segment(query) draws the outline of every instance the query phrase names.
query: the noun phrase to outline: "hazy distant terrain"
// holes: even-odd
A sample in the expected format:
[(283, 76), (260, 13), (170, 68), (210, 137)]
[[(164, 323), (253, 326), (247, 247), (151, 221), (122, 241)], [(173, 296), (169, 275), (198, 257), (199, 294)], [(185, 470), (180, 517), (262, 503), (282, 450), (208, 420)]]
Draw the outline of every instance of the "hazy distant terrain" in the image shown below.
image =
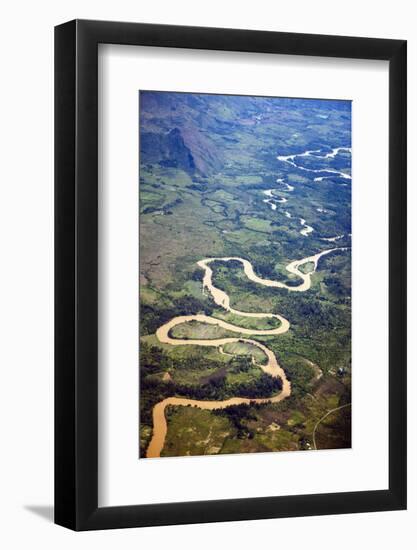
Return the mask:
[[(351, 352), (351, 103), (347, 101), (311, 100), (155, 92), (140, 92), (140, 454), (145, 457), (155, 430), (153, 412), (155, 405), (173, 397), (186, 399), (188, 406), (165, 401), (162, 417), (168, 425), (160, 456), (341, 448), (350, 446)], [(269, 360), (263, 348), (269, 350), (291, 386), (290, 394), (279, 402), (245, 403), (209, 410), (189, 404), (198, 401), (222, 402), (236, 397), (259, 400), (276, 396), (283, 390), (283, 378), (268, 373)], [(219, 258), (206, 265), (212, 270), (212, 286), (230, 299), (229, 310), (202, 281), (208, 270), (196, 263), (209, 258)], [(167, 330), (166, 342), (156, 333), (172, 320), (183, 315), (189, 320)], [(336, 248), (330, 253), (291, 269), (285, 269), (290, 263)], [(252, 265), (255, 279), (248, 277), (240, 260), (223, 258), (242, 258)], [(283, 324), (281, 317), (289, 322), (289, 329), (279, 334), (255, 334), (275, 330)], [(291, 290), (302, 283), (304, 274), (312, 286), (301, 292)], [(214, 318), (234, 327), (198, 320), (196, 315)], [(213, 341), (227, 338), (239, 340), (219, 346)]]

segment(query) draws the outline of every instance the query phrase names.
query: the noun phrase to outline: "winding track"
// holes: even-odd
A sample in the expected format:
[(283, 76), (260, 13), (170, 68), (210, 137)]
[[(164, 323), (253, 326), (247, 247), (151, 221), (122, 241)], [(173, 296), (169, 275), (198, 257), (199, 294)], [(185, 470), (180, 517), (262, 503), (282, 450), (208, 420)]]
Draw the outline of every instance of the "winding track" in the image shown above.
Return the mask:
[[(153, 434), (146, 453), (147, 458), (159, 457), (164, 445), (167, 432), (167, 424), (164, 410), (168, 406), (192, 406), (209, 410), (221, 409), (233, 405), (256, 403), (276, 403), (290, 396), (291, 392), (291, 385), (287, 378), (284, 370), (280, 366), (274, 353), (262, 343), (251, 339), (230, 337), (215, 339), (177, 339), (170, 336), (171, 329), (178, 325), (192, 321), (196, 321), (219, 326), (230, 331), (248, 335), (278, 335), (287, 332), (290, 327), (289, 321), (278, 314), (244, 312), (233, 309), (230, 305), (230, 299), (226, 292), (214, 286), (212, 279), (213, 271), (208, 265), (213, 262), (224, 262), (237, 261), (242, 263), (246, 276), (253, 282), (269, 287), (284, 288), (292, 292), (305, 292), (311, 287), (311, 276), (316, 271), (319, 259), (323, 256), (337, 250), (346, 250), (346, 248), (332, 248), (306, 258), (294, 261), (286, 266), (287, 271), (298, 276), (303, 280), (299, 286), (290, 286), (278, 281), (263, 279), (255, 274), (252, 264), (247, 260), (237, 257), (229, 257), (207, 258), (196, 263), (204, 270), (203, 283), (203, 292), (206, 288), (211, 294), (216, 304), (228, 311), (243, 317), (268, 318), (276, 318), (281, 322), (277, 328), (266, 330), (247, 329), (203, 314), (176, 317), (157, 329), (156, 336), (160, 342), (174, 346), (183, 345), (194, 345), (216, 347), (223, 353), (223, 346), (229, 343), (244, 342), (257, 347), (263, 351), (267, 358), (267, 364), (263, 365), (252, 361), (265, 373), (274, 378), (280, 378), (282, 382), (282, 388), (280, 392), (272, 397), (252, 399), (241, 397), (235, 397), (221, 401), (207, 401), (176, 397), (169, 397), (156, 404), (153, 409)], [(299, 269), (302, 265), (313, 262), (313, 269), (307, 274), (302, 273)]]
[(316, 437), (315, 439), (317, 429), (320, 423), (328, 417), (332, 413), (347, 407), (351, 406), (351, 403), (347, 403), (349, 404), (346, 404), (330, 410), (322, 417), (318, 420), (314, 427), (312, 436), (313, 438), (313, 449), (317, 451)]

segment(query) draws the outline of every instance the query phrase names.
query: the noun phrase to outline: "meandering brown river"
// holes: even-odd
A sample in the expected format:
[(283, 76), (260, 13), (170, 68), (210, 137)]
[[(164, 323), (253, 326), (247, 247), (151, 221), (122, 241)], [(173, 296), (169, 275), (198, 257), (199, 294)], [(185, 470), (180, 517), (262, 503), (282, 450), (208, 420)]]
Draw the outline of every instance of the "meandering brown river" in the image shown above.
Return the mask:
[[(196, 263), (204, 270), (203, 283), (203, 292), (206, 288), (211, 294), (216, 304), (230, 312), (243, 317), (268, 318), (275, 318), (280, 321), (280, 325), (272, 329), (250, 329), (237, 326), (222, 320), (207, 316), (203, 314), (198, 315), (180, 316), (174, 318), (157, 329), (156, 336), (161, 343), (177, 346), (182, 345), (192, 345), (216, 347), (223, 353), (223, 346), (229, 343), (244, 342), (261, 349), (267, 358), (266, 366), (252, 361), (269, 376), (281, 379), (282, 385), (281, 391), (272, 397), (252, 399), (238, 396), (222, 401), (211, 401), (197, 400), (179, 397), (169, 397), (156, 404), (153, 409), (153, 434), (146, 454), (147, 458), (159, 457), (164, 445), (167, 432), (167, 423), (165, 415), (166, 406), (192, 406), (209, 410), (221, 409), (233, 405), (256, 403), (276, 403), (290, 396), (291, 392), (291, 385), (287, 378), (284, 370), (280, 366), (274, 353), (263, 344), (255, 340), (239, 337), (229, 337), (214, 339), (188, 339), (172, 338), (169, 333), (175, 326), (192, 321), (215, 325), (233, 332), (241, 334), (255, 336), (283, 334), (289, 330), (290, 324), (288, 320), (277, 314), (244, 312), (233, 309), (230, 305), (230, 299), (226, 292), (214, 286), (212, 279), (213, 271), (208, 265), (213, 262), (224, 262), (237, 261), (242, 263), (246, 276), (253, 282), (269, 287), (284, 288), (292, 292), (305, 292), (311, 287), (311, 276), (316, 271), (318, 262), (321, 257), (336, 250), (346, 250), (346, 248), (332, 248), (306, 258), (292, 262), (286, 266), (287, 271), (302, 279), (302, 283), (297, 286), (290, 286), (278, 281), (263, 279), (255, 274), (252, 264), (247, 260), (237, 257), (224, 257), (206, 258)], [(302, 264), (313, 263), (312, 270), (305, 274), (299, 270)]]

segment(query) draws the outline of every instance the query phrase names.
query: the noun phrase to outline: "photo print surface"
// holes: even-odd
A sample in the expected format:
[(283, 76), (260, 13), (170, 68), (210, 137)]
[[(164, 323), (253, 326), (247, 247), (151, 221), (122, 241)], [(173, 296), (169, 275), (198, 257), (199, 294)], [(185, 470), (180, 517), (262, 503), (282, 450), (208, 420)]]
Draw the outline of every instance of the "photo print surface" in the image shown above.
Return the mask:
[(350, 448), (351, 444), (351, 101), (147, 91), (139, 91), (139, 290), (140, 312), (139, 357), (139, 458), (169, 457)]

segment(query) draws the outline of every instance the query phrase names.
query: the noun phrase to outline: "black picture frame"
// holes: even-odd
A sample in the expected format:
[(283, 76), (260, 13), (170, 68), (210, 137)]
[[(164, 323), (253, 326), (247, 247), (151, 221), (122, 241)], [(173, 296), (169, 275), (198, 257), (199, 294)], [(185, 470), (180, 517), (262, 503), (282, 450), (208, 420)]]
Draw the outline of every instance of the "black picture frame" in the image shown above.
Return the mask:
[[(212, 28), (206, 28), (79, 20), (74, 20), (55, 27), (55, 510), (55, 523), (76, 530), (86, 530), (302, 516), (406, 509), (406, 41)], [(98, 45), (105, 43), (263, 53), (382, 60), (389, 60), (389, 404), (389, 489), (383, 490), (327, 494), (315, 494), (98, 508), (98, 313)]]

